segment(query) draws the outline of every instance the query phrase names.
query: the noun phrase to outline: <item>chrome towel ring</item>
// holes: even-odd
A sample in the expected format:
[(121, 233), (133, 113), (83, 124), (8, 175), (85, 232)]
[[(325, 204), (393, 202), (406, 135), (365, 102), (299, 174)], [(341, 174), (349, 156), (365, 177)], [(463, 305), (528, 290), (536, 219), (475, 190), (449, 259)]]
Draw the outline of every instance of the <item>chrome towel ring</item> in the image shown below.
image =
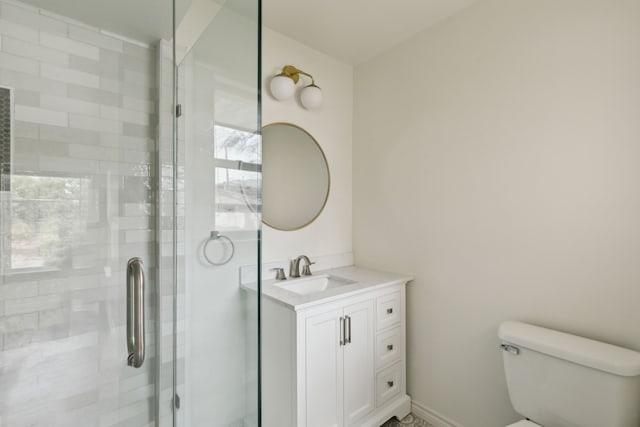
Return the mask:
[[(227, 264), (233, 257), (235, 253), (235, 246), (232, 240), (228, 237), (221, 234), (220, 232), (214, 230), (210, 232), (210, 236), (205, 243), (203, 247), (203, 255), (207, 262), (215, 266), (219, 266)], [(230, 244), (231, 248), (231, 253), (228, 258), (223, 261), (219, 262), (215, 262), (210, 259), (207, 253), (207, 249), (209, 244), (213, 241), (221, 239), (225, 239)]]

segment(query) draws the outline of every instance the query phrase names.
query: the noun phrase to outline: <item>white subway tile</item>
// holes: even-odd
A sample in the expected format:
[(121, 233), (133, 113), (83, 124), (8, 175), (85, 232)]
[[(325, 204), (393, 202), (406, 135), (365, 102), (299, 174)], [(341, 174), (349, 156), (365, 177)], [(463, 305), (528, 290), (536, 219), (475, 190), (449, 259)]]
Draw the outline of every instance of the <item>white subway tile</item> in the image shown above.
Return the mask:
[(44, 94), (40, 98), (41, 107), (58, 111), (63, 111), (72, 113), (76, 113), (94, 116), (100, 116), (100, 106), (97, 104), (70, 98), (69, 98)]
[(99, 88), (100, 84), (100, 78), (96, 75), (94, 75), (80, 71), (59, 67), (55, 65), (46, 64), (42, 63), (41, 66), (41, 73), (43, 77), (59, 81), (95, 88)]
[(0, 67), (5, 69), (37, 76), (39, 71), (39, 66), (38, 62), (32, 59), (27, 58), (3, 52), (0, 52)]
[(122, 91), (121, 87), (123, 83), (121, 81), (113, 79), (102, 77), (101, 79), (100, 88), (107, 91), (117, 93), (122, 93)]
[(68, 147), (70, 157), (75, 158), (98, 160), (118, 160), (118, 151), (107, 147), (82, 144), (70, 144)]
[(101, 61), (97, 61), (80, 56), (74, 55), (69, 55), (69, 68), (80, 71), (88, 73), (94, 75), (102, 75), (103, 70)]
[(145, 151), (153, 150), (154, 146), (154, 141), (151, 139), (110, 134), (100, 134), (100, 144), (106, 146), (122, 148)]
[(99, 339), (97, 331), (70, 337), (62, 340), (58, 340), (50, 344), (53, 344), (42, 349), (43, 356), (49, 356), (61, 354), (75, 350), (77, 350), (89, 347), (96, 347), (99, 343)]
[(122, 123), (114, 120), (110, 120), (82, 115), (71, 113), (69, 119), (69, 125), (73, 128), (90, 130), (98, 132), (111, 133), (122, 133)]
[(85, 42), (100, 47), (119, 52), (123, 52), (123, 41), (113, 37), (82, 27), (71, 25), (69, 27), (69, 38)]
[(109, 161), (100, 161), (98, 171), (102, 174), (113, 174), (123, 176), (150, 176), (150, 168), (149, 164), (141, 163), (132, 163)]
[(107, 106), (100, 106), (100, 116), (104, 118), (116, 120), (143, 125), (149, 125), (150, 121), (149, 114), (142, 113), (137, 111), (127, 110), (119, 108)]
[(60, 126), (66, 127), (68, 124), (68, 114), (64, 112), (55, 111), (38, 108), (19, 105), (15, 105), (15, 116), (16, 120), (41, 124)]
[(66, 38), (53, 35), (46, 33), (40, 33), (40, 44), (51, 48), (64, 51), (73, 54), (86, 57), (95, 60), (99, 60), (99, 48), (88, 44)]
[(68, 88), (68, 96), (74, 98), (106, 105), (120, 106), (121, 102), (121, 98), (120, 95), (106, 91), (98, 89), (80, 86), (71, 84)]
[[(97, 169), (97, 162), (84, 159), (74, 159), (67, 157), (44, 156), (40, 156), (39, 161), (39, 166), (42, 172), (65, 172), (69, 173), (71, 171), (74, 173), (95, 173)], [(76, 230), (79, 232), (83, 230)]]
[(125, 69), (124, 72), (124, 80), (125, 82), (146, 87), (148, 88), (155, 87), (155, 80), (154, 75), (150, 73), (146, 73)]
[(128, 217), (133, 217), (153, 215), (155, 211), (154, 207), (150, 204), (146, 203), (124, 203), (124, 215)]
[(65, 95), (67, 92), (67, 86), (65, 83), (51, 80), (28, 74), (17, 72), (12, 70), (4, 69), (0, 65), (0, 80), (1, 84), (19, 89), (24, 89), (36, 91), (43, 93), (58, 95)]
[(151, 163), (152, 159), (151, 160), (152, 154), (148, 151), (140, 151), (136, 150), (120, 149), (120, 161), (132, 163)]
[(4, 19), (0, 19), (0, 34), (4, 35), (35, 43), (38, 43), (39, 37), (38, 31), (32, 28), (27, 27)]
[(72, 143), (91, 144), (99, 143), (99, 136), (94, 132), (83, 130), (51, 126), (45, 126), (41, 125), (39, 131), (41, 140), (62, 142), (68, 144)]
[(13, 316), (0, 317), (0, 334), (12, 333), (22, 331), (29, 329), (36, 329), (38, 326), (38, 315), (35, 313), (31, 313), (29, 314), (25, 314)]
[(38, 315), (39, 318), (38, 323), (40, 328), (45, 328), (57, 325), (63, 325), (69, 322), (69, 309), (56, 309), (54, 310), (47, 310), (39, 312)]
[(69, 63), (69, 55), (63, 52), (43, 47), (37, 44), (26, 42), (21, 40), (8, 37), (5, 37), (3, 41), (2, 50), (16, 55), (30, 58), (47, 63), (58, 65), (63, 67), (67, 67)]
[(150, 230), (129, 230), (125, 232), (125, 239), (127, 243), (151, 242), (154, 238), (154, 233)]
[(118, 225), (119, 229), (124, 230), (136, 230), (149, 229), (151, 224), (150, 218), (145, 217), (118, 217)]
[(37, 295), (37, 282), (24, 282), (22, 283), (13, 283), (6, 285), (0, 286), (0, 299), (7, 299), (22, 298), (29, 297)]
[(48, 296), (41, 296), (18, 299), (8, 300), (4, 301), (5, 307), (5, 314), (10, 315), (14, 314), (29, 313), (58, 308), (60, 306), (62, 299), (60, 295), (52, 295)]
[(123, 98), (123, 105), (124, 109), (138, 111), (148, 113), (150, 114), (155, 112), (155, 104), (151, 101), (134, 98), (125, 95)]
[(41, 14), (36, 10), (30, 8), (28, 9), (22, 6), (8, 4), (4, 2), (0, 4), (0, 11), (2, 18), (28, 27), (33, 28), (50, 33), (58, 34), (66, 36), (67, 30), (67, 24), (63, 22)]

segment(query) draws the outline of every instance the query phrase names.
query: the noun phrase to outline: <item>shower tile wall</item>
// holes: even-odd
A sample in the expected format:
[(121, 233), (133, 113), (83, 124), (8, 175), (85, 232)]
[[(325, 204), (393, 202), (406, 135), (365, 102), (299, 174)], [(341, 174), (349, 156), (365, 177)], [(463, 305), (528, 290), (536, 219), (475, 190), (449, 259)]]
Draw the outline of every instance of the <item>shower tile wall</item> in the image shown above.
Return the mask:
[[(110, 36), (74, 21), (56, 18), (15, 2), (0, 1), (0, 86), (15, 89), (13, 176), (21, 180), (24, 195), (12, 187), (11, 198), (12, 210), (31, 202), (25, 212), (40, 212), (48, 202), (72, 208), (72, 216), (62, 214), (50, 223), (36, 225), (26, 216), (24, 227), (46, 227), (51, 241), (32, 241), (44, 233), (33, 234), (30, 241), (11, 242), (7, 251), (3, 245), (0, 281), (0, 423), (3, 427), (26, 426), (149, 426), (155, 418), (155, 297), (153, 291), (155, 260), (155, 228), (156, 74), (155, 49)], [(126, 367), (124, 272), (126, 260), (137, 255), (144, 260), (147, 276), (147, 359), (142, 370)], [(12, 239), (23, 231), (3, 212), (3, 228), (12, 227)], [(57, 202), (42, 187), (42, 179), (51, 186), (62, 185)], [(44, 251), (45, 243), (53, 247)]]

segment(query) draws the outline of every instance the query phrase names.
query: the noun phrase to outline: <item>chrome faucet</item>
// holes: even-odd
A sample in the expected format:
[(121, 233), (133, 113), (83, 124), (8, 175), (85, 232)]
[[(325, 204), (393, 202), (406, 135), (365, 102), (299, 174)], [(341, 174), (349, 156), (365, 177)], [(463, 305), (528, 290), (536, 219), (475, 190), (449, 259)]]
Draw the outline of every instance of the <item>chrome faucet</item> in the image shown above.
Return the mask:
[(309, 258), (305, 255), (300, 255), (295, 259), (290, 261), (290, 269), (289, 278), (297, 278), (301, 276), (299, 266), (302, 259), (305, 263), (302, 270), (302, 276), (308, 276), (312, 275), (310, 269), (310, 265), (316, 264), (315, 262), (311, 262)]

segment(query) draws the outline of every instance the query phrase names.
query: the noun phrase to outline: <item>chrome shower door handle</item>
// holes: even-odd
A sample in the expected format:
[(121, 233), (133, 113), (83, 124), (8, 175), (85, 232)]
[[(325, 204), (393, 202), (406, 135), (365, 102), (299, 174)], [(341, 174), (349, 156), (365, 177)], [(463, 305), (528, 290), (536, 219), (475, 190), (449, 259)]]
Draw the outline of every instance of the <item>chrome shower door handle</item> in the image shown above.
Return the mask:
[(145, 331), (144, 308), (144, 297), (145, 277), (143, 269), (143, 264), (140, 258), (134, 257), (129, 260), (127, 264), (126, 276), (127, 284), (127, 344), (128, 352), (127, 365), (137, 368), (141, 367), (144, 361), (145, 353)]

